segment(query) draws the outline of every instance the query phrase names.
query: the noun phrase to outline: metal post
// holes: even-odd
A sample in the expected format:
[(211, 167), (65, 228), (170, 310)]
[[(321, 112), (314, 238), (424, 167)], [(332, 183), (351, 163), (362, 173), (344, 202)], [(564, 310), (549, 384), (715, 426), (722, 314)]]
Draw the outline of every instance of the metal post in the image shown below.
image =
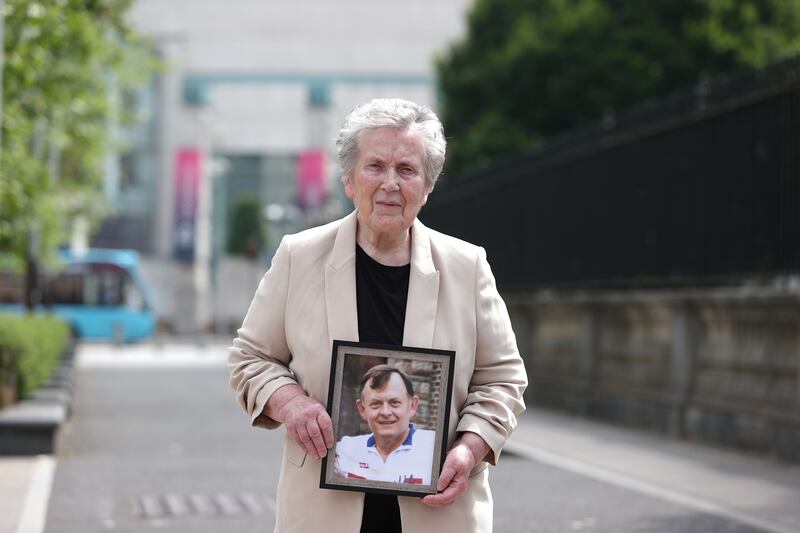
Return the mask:
[(598, 305), (590, 303), (584, 305), (581, 311), (582, 317), (582, 330), (578, 366), (578, 380), (579, 410), (582, 415), (586, 415), (590, 413), (594, 398), (596, 376), (600, 363), (600, 338), (601, 334), (600, 315), (601, 311)]
[(29, 230), (27, 247), (26, 252), (26, 267), (25, 284), (24, 301), (27, 312), (32, 313), (39, 302), (38, 263), (39, 233), (39, 228), (34, 225)]
[(696, 329), (692, 310), (688, 304), (683, 303), (674, 307), (672, 311), (672, 347), (670, 357), (670, 380), (669, 384), (670, 410), (668, 425), (670, 434), (679, 438), (684, 434), (686, 411), (692, 387), (695, 368)]

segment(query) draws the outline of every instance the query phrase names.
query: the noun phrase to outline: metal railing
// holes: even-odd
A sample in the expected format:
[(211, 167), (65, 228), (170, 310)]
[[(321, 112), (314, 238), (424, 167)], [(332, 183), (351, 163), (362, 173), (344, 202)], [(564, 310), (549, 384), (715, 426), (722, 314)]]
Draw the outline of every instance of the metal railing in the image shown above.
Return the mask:
[(758, 71), (743, 73), (674, 94), (657, 104), (631, 109), (590, 127), (572, 132), (533, 152), (513, 157), (472, 175), (448, 178), (431, 196), (420, 217), (429, 226), (486, 247), (501, 290), (528, 290), (549, 287), (662, 287), (686, 285), (714, 285), (800, 274), (800, 58), (795, 57)]

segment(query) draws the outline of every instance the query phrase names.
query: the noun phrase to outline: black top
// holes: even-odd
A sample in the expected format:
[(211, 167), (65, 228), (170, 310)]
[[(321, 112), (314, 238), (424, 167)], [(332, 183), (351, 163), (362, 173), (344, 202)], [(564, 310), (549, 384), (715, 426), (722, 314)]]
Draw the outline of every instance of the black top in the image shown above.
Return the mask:
[[(356, 277), (359, 341), (402, 346), (410, 269), (410, 265), (397, 267), (382, 265), (370, 257), (360, 246), (356, 245)], [(402, 533), (399, 509), (396, 496), (366, 493), (360, 533)]]
[(402, 346), (410, 269), (410, 265), (397, 267), (380, 264), (369, 256), (360, 246), (356, 245), (356, 280), (359, 341)]

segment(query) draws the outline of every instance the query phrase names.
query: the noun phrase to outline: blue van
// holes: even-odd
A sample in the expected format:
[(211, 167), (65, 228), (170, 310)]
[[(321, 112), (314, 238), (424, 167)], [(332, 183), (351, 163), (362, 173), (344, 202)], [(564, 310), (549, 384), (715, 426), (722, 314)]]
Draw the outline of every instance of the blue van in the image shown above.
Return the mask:
[[(56, 273), (43, 276), (40, 281), (41, 296), (37, 311), (53, 314), (69, 322), (75, 336), (82, 339), (124, 342), (132, 342), (148, 338), (153, 334), (156, 322), (151, 300), (150, 289), (141, 273), (138, 252), (131, 250), (91, 249), (76, 252), (65, 248), (59, 252), (63, 265)], [(9, 283), (6, 275), (6, 282), (0, 284), (0, 312), (23, 313), (22, 284), (19, 279), (14, 283)]]

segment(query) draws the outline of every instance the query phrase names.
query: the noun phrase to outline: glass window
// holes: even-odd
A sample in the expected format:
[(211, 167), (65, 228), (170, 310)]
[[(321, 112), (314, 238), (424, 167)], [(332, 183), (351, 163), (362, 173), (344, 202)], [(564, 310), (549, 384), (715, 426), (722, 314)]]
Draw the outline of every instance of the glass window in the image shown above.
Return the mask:
[(135, 311), (144, 311), (146, 308), (144, 299), (138, 287), (130, 276), (126, 275), (124, 281), (123, 292), (124, 290), (124, 305), (127, 309)]
[(122, 304), (123, 300), (124, 273), (117, 271), (92, 271), (87, 273), (84, 283), (84, 303), (88, 305), (109, 306), (118, 306)]
[(46, 305), (67, 304), (83, 304), (83, 278), (81, 274), (71, 273), (64, 273), (48, 279), (46, 285), (44, 293), (44, 302)]

